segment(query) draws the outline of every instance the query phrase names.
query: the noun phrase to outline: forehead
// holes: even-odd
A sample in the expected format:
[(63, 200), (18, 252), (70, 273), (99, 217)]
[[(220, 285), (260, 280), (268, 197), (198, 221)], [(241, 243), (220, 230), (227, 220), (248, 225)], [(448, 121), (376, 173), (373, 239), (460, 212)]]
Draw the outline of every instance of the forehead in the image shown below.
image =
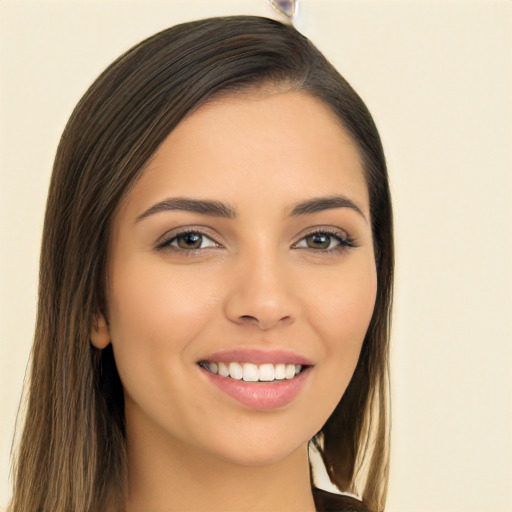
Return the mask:
[(140, 209), (152, 202), (164, 199), (168, 196), (191, 196), (224, 200), (234, 204), (266, 200), (282, 206), (310, 197), (331, 195), (337, 193), (351, 196), (368, 215), (368, 193), (358, 149), (333, 112), (320, 100), (304, 92), (288, 92), (261, 90), (254, 90), (217, 98), (202, 106), (179, 124), (156, 151), (125, 205)]

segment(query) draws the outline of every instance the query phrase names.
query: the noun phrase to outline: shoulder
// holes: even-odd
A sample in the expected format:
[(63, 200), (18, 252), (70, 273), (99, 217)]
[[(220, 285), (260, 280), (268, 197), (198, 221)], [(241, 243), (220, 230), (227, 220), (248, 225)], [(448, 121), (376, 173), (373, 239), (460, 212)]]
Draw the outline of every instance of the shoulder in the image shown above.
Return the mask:
[(313, 488), (313, 494), (316, 508), (318, 512), (370, 512), (363, 502), (355, 498), (344, 495), (331, 493), (321, 489)]

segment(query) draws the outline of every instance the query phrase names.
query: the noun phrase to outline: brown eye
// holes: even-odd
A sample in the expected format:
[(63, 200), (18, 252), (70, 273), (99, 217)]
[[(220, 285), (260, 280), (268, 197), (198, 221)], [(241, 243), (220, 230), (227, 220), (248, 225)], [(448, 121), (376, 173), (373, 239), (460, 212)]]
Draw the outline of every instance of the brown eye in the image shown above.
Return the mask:
[(201, 247), (203, 240), (203, 235), (199, 233), (187, 233), (180, 235), (175, 238), (176, 244), (180, 249), (189, 250), (193, 250), (198, 249)]
[(305, 237), (306, 244), (308, 248), (315, 249), (325, 250), (330, 248), (332, 242), (333, 236), (328, 234), (322, 233), (315, 233)]
[(354, 241), (347, 236), (347, 234), (340, 230), (341, 231), (334, 233), (327, 231), (320, 231), (312, 232), (304, 237), (292, 246), (296, 249), (307, 249), (320, 252), (330, 253), (334, 251), (342, 251), (345, 249), (355, 247)]
[(195, 251), (201, 251), (204, 249), (208, 249), (221, 247), (222, 246), (208, 236), (199, 231), (194, 231), (184, 231), (171, 238), (165, 239), (156, 246), (157, 250), (169, 249), (178, 252), (188, 252), (195, 255)]

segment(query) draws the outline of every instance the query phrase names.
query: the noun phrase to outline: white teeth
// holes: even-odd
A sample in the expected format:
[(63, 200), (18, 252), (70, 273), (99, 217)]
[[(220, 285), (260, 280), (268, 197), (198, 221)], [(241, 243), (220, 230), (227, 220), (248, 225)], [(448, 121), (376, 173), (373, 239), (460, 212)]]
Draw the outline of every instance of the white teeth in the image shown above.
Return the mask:
[(230, 362), (229, 365), (229, 373), (231, 378), (238, 380), (242, 380), (243, 374), (242, 366), (239, 363), (235, 362)]
[(288, 364), (287, 366), (286, 364), (285, 374), (285, 378), (288, 379), (292, 379), (295, 375), (295, 365), (293, 364)]
[(244, 363), (243, 368), (243, 380), (247, 382), (254, 382), (258, 381), (259, 374), (257, 365), (252, 363)]
[(268, 363), (260, 365), (259, 369), (260, 373), (260, 378), (258, 379), (264, 382), (272, 382), (274, 379), (274, 365), (271, 363)]
[(277, 380), (282, 380), (286, 378), (286, 371), (285, 373), (286, 365), (284, 364), (276, 364), (274, 368), (274, 378)]
[(263, 364), (259, 366), (259, 380), (268, 382), (274, 380), (274, 365), (270, 363), (266, 363), (268, 364)]
[(259, 365), (252, 363), (245, 363), (231, 362), (227, 363), (221, 362), (209, 362), (205, 361), (200, 364), (212, 373), (225, 377), (230, 377), (237, 380), (243, 380), (247, 382), (270, 382), (277, 380), (293, 379), (298, 374), (302, 371), (302, 365), (288, 364), (284, 364), (280, 363), (275, 365), (271, 363), (267, 363)]
[(224, 377), (229, 377), (229, 370), (226, 364), (222, 362), (219, 362), (218, 365), (218, 374)]

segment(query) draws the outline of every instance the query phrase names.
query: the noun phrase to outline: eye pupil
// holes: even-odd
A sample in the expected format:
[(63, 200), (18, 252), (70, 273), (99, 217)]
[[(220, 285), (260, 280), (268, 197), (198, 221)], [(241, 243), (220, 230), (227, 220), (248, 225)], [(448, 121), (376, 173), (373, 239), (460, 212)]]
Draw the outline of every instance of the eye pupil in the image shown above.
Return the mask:
[(325, 249), (329, 248), (331, 240), (330, 235), (318, 233), (310, 235), (305, 239), (309, 248), (318, 249)]
[(177, 237), (177, 244), (180, 248), (185, 249), (197, 249), (201, 246), (203, 238), (201, 234), (197, 233), (187, 233)]

